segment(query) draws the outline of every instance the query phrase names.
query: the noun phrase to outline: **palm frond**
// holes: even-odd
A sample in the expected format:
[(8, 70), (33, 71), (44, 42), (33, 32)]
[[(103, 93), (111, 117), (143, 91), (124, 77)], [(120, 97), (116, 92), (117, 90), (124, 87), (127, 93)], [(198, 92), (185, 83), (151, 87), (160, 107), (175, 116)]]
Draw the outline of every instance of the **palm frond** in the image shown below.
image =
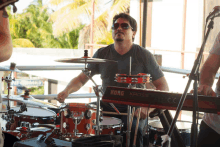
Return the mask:
[(54, 36), (58, 36), (64, 34), (62, 33), (66, 33), (80, 26), (81, 22), (80, 18), (79, 17), (82, 13), (87, 11), (92, 12), (86, 8), (88, 8), (88, 5), (91, 5), (91, 3), (87, 3), (83, 5), (77, 8), (78, 9), (73, 9), (68, 12), (69, 13), (65, 13), (61, 15), (59, 15), (59, 16), (55, 22), (54, 21), (53, 27), (54, 33), (53, 31)]
[(122, 12), (126, 12), (130, 6), (130, 0), (116, 0), (112, 7), (111, 8), (107, 22), (108, 25), (107, 30), (111, 30), (110, 29), (112, 25), (112, 21), (114, 16), (118, 13)]
[(53, 6), (57, 6), (61, 4), (62, 3), (69, 2), (73, 2), (73, 0), (49, 0), (51, 1), (47, 2)]

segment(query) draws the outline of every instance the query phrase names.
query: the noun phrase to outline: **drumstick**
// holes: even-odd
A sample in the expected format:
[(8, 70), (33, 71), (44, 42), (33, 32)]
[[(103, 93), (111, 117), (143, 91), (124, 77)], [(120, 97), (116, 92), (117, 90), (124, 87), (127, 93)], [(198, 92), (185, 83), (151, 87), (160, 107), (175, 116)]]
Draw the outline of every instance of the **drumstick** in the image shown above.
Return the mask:
[(103, 114), (107, 114), (118, 115), (127, 115), (127, 113), (119, 113), (121, 114), (114, 112), (102, 111)]
[(135, 111), (135, 107), (133, 107), (132, 110), (131, 118), (130, 122), (130, 126), (129, 130), (131, 130), (131, 128), (132, 124)]
[(139, 110), (136, 124), (135, 133), (133, 143), (133, 147), (137, 146), (136, 145), (137, 132), (139, 124), (140, 115), (141, 111), (141, 108), (139, 108)]

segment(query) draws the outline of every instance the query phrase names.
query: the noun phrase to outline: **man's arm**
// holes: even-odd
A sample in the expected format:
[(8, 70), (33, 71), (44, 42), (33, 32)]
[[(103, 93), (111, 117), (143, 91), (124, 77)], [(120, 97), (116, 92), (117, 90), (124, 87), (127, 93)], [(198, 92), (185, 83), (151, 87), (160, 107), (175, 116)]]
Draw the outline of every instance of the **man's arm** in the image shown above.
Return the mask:
[(68, 97), (69, 94), (77, 91), (90, 79), (83, 73), (80, 73), (77, 77), (73, 78), (62, 92), (59, 93), (57, 97), (58, 101), (63, 102), (64, 102), (65, 98)]
[(156, 90), (169, 91), (168, 83), (167, 82), (164, 76), (152, 82), (156, 88)]
[(219, 68), (220, 64), (220, 55), (213, 54), (209, 54), (209, 55), (202, 68), (200, 74), (200, 79), (199, 83), (198, 92), (205, 95), (215, 96), (215, 94), (213, 90), (212, 91), (212, 87), (215, 77), (215, 76)]
[(8, 60), (11, 57), (13, 48), (10, 32), (9, 27), (9, 22), (8, 18), (3, 18), (2, 13), (3, 15), (3, 11), (0, 11), (0, 62)]

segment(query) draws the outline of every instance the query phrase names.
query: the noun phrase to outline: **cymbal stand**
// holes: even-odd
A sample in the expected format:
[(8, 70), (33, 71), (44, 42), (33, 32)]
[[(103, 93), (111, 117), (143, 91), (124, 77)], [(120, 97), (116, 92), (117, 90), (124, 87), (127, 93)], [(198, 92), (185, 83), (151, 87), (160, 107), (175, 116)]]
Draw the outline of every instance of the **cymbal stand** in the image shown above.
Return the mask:
[(99, 87), (92, 78), (88, 69), (89, 68), (85, 68), (85, 70), (82, 70), (85, 75), (93, 82), (95, 86), (93, 86), (94, 91), (97, 97), (97, 105), (96, 120), (96, 126), (95, 131), (96, 129), (96, 135), (97, 135), (101, 134), (99, 133), (100, 131), (99, 117), (100, 115), (100, 96), (99, 94), (101, 91), (102, 95), (104, 94), (101, 87), (100, 89)]
[(2, 76), (2, 81), (4, 81), (4, 79), (7, 84), (8, 93), (7, 98), (8, 101), (7, 110), (10, 110), (9, 95), (10, 97), (10, 89), (12, 89), (11, 86), (11, 82), (16, 80), (14, 79), (16, 78), (12, 79), (12, 75), (13, 73), (11, 70), (11, 73), (7, 76), (4, 78)]
[[(100, 97), (99, 93), (102, 93), (100, 94), (104, 95), (104, 93), (102, 89), (103, 88), (100, 88), (92, 78), (91, 74), (88, 68), (87, 67), (88, 50), (86, 50), (84, 51), (85, 65), (85, 69), (81, 71), (93, 82), (93, 84), (96, 86), (93, 86), (93, 89), (97, 97), (97, 107), (96, 122), (96, 135), (99, 135), (100, 129), (99, 119), (100, 113)], [(115, 104), (111, 103), (110, 104), (115, 110), (117, 112), (120, 114), (120, 113), (114, 105)]]

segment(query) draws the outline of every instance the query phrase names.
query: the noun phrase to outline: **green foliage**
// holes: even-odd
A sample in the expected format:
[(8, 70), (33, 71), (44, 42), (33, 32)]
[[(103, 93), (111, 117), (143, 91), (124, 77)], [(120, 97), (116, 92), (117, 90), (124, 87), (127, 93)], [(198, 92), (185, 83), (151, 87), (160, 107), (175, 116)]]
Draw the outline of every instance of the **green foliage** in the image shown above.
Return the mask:
[(44, 86), (40, 86), (42, 87), (36, 87), (28, 88), (32, 91), (30, 91), (30, 95), (44, 95)]
[(97, 41), (97, 44), (102, 44), (107, 45), (105, 44), (109, 45), (107, 44), (113, 44), (114, 42), (113, 38), (112, 37), (112, 31), (108, 31), (110, 32), (105, 32), (105, 35), (101, 37), (98, 38), (99, 41)]
[(34, 45), (30, 40), (26, 39), (13, 39), (13, 46), (15, 47), (22, 48), (20, 47), (25, 47), (34, 48), (35, 46)]
[(38, 0), (36, 4), (32, 4), (27, 8), (26, 8), (22, 14), (12, 14), (10, 13), (11, 9), (7, 7), (7, 10), (9, 14), (10, 30), (13, 42), (13, 47), (26, 47), (47, 48), (65, 48), (76, 49), (78, 46), (78, 42), (79, 32), (80, 30), (83, 26), (71, 31), (72, 32), (67, 33), (62, 36), (55, 38), (53, 35), (52, 22), (48, 22), (50, 15), (47, 10), (42, 5), (42, 0)]

